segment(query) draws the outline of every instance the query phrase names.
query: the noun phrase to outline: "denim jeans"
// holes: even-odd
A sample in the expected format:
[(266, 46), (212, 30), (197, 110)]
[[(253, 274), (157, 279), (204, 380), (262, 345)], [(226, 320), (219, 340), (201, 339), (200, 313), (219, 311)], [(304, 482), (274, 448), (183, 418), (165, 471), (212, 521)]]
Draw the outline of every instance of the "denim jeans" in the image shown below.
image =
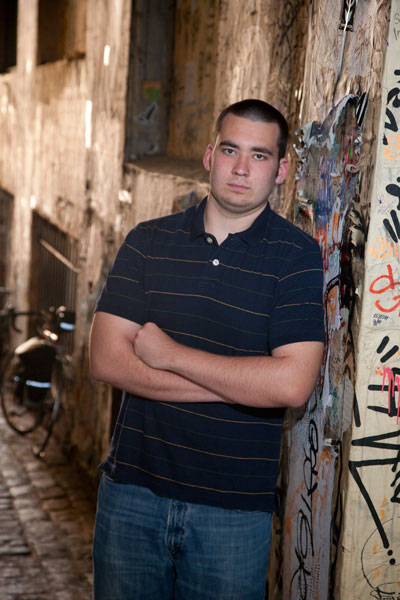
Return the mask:
[(93, 551), (94, 563), (94, 600), (264, 600), (266, 575), (271, 533), (272, 513), (232, 510), (182, 502), (157, 496), (148, 489), (134, 485), (114, 482), (103, 474), (100, 482)]

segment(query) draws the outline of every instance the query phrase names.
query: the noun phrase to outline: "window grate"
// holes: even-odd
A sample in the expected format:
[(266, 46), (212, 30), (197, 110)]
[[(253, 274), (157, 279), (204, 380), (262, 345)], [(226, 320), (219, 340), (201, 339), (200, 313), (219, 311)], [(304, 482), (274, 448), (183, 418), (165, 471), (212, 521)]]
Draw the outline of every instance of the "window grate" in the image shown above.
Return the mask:
[[(13, 197), (9, 194), (2, 190), (0, 190), (0, 288), (5, 287), (7, 283), (7, 271), (10, 248), (10, 236), (12, 216), (13, 206)], [(3, 301), (3, 295), (0, 295), (0, 308)]]
[[(41, 217), (37, 212), (33, 212), (32, 229), (32, 258), (31, 281), (31, 304), (32, 310), (38, 310), (47, 309), (51, 306), (57, 307), (63, 305), (70, 310), (76, 310), (77, 275), (79, 271), (78, 265), (78, 241), (69, 236), (49, 221)], [(68, 334), (67, 349), (71, 353), (73, 346), (72, 334)]]

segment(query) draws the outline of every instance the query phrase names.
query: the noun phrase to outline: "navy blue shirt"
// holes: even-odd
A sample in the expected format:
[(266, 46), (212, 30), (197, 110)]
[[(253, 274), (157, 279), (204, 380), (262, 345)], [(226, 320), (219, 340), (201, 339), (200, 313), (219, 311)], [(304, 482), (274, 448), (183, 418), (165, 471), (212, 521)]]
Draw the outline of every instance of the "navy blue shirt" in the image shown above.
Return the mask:
[[(279, 216), (267, 206), (248, 230), (231, 235), (219, 246), (213, 235), (204, 231), (205, 198), (200, 204), (183, 212), (141, 223), (128, 234), (117, 255), (96, 308), (141, 324), (153, 321), (179, 343), (217, 354), (240, 356), (268, 356), (273, 349), (286, 344), (305, 341), (324, 341), (322, 294), (323, 272), (321, 254), (317, 242), (292, 224)], [(184, 501), (230, 508), (253, 510), (274, 510), (276, 506), (276, 481), (278, 477), (283, 409), (258, 408), (220, 403), (179, 403), (155, 401), (125, 393), (108, 457), (101, 467), (114, 479), (147, 487), (159, 495)]]

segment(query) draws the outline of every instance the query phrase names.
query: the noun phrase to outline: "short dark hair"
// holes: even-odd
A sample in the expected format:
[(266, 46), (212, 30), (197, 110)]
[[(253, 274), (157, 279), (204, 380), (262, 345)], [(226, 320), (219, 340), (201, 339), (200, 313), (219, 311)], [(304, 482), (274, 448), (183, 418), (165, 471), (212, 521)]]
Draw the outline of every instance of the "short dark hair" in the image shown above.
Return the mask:
[(220, 132), (223, 119), (229, 114), (245, 118), (254, 121), (259, 121), (269, 123), (277, 123), (280, 133), (278, 140), (278, 145), (279, 159), (283, 158), (286, 152), (288, 137), (288, 125), (286, 119), (276, 108), (264, 101), (257, 99), (246, 99), (230, 105), (221, 112), (216, 122), (215, 129), (215, 138)]

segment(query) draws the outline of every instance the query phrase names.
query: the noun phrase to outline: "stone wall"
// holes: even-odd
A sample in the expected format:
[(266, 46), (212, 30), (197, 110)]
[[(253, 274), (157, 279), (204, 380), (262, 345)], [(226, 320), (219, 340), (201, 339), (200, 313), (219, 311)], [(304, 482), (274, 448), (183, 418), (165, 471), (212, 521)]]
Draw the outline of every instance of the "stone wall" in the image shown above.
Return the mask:
[[(0, 76), (0, 124), (2, 135), (0, 151), (0, 187), (14, 196), (11, 260), (8, 270), (8, 284), (12, 291), (12, 300), (19, 309), (30, 306), (31, 258), (31, 217), (33, 209), (79, 243), (79, 276), (74, 360), (76, 372), (76, 384), (66, 399), (68, 419), (60, 435), (68, 435), (69, 443), (77, 448), (83, 463), (90, 467), (97, 463), (108, 441), (110, 401), (108, 392), (83, 385), (87, 378), (87, 340), (94, 302), (93, 289), (98, 292), (101, 279), (115, 249), (110, 240), (110, 231), (114, 235), (114, 221), (119, 204), (118, 195), (122, 180), (127, 76), (129, 49), (131, 3), (127, 0), (104, 2), (93, 0), (87, 2), (57, 1), (65, 40), (63, 57), (40, 64), (37, 41), (40, 11), (47, 7), (38, 0), (21, 0), (18, 7), (17, 66), (8, 73)], [(109, 53), (105, 60), (106, 45)]]

